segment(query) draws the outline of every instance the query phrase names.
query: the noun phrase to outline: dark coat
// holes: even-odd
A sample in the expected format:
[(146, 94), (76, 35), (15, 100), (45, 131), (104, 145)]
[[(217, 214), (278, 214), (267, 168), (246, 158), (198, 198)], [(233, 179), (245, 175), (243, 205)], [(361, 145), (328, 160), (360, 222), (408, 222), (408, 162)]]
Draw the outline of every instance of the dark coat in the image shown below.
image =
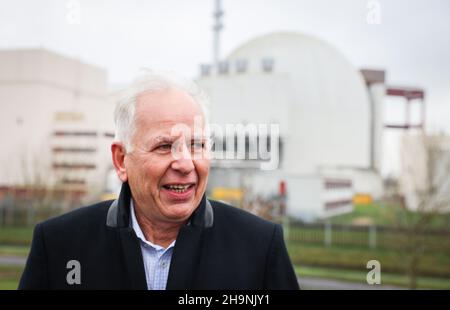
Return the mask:
[[(147, 289), (145, 271), (139, 241), (130, 225), (130, 202), (131, 194), (128, 184), (124, 183), (118, 200), (103, 202), (77, 210), (39, 224), (35, 227), (31, 250), (19, 285), (21, 289)], [(284, 243), (281, 226), (264, 220), (239, 209), (216, 201), (209, 201), (204, 196), (199, 206), (193, 214), (188, 224), (183, 226), (179, 232), (173, 252), (166, 289), (298, 289), (298, 283)], [(66, 277), (74, 266), (66, 266), (71, 259), (80, 262), (81, 284), (68, 284)]]

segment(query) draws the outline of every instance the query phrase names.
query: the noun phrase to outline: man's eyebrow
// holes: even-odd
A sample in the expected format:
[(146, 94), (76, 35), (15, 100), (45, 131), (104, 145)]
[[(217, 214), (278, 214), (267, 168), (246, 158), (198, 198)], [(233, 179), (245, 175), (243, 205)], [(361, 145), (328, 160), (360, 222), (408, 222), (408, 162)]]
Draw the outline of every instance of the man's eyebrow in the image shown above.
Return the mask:
[[(172, 143), (178, 139), (178, 137), (170, 136), (158, 136), (153, 138), (149, 141), (153, 144), (164, 142)], [(208, 137), (203, 135), (199, 135), (190, 137), (191, 139), (191, 141), (203, 140), (208, 139)]]
[(174, 137), (166, 136), (159, 136), (152, 138), (148, 141), (152, 144), (155, 144), (163, 142), (166, 142), (170, 143), (174, 142), (175, 138)]

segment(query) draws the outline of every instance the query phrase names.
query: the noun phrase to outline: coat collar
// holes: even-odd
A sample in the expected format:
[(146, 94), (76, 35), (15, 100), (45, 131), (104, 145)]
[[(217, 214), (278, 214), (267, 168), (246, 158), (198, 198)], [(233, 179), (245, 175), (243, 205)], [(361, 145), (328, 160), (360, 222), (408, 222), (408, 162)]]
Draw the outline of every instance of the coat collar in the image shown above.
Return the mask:
[[(123, 228), (130, 227), (130, 211), (131, 191), (128, 182), (124, 182), (122, 185), (120, 194), (118, 198), (112, 202), (108, 210), (106, 221), (106, 226), (114, 228)], [(213, 226), (214, 222), (214, 215), (212, 206), (204, 194), (199, 205), (191, 216), (187, 225), (202, 228), (209, 228)]]
[[(173, 251), (171, 263), (166, 289), (177, 289), (196, 288), (196, 283), (197, 272), (202, 255), (202, 247), (205, 228), (212, 228), (214, 221), (213, 207), (204, 195), (199, 205), (190, 218), (187, 224), (182, 226), (178, 235), (176, 243)], [(123, 251), (123, 255), (129, 281), (129, 288), (142, 290), (147, 289), (144, 264), (138, 240), (134, 231), (130, 224), (130, 211), (131, 191), (127, 181), (122, 186), (119, 198), (111, 203), (107, 215), (106, 226), (117, 229), (118, 234)]]

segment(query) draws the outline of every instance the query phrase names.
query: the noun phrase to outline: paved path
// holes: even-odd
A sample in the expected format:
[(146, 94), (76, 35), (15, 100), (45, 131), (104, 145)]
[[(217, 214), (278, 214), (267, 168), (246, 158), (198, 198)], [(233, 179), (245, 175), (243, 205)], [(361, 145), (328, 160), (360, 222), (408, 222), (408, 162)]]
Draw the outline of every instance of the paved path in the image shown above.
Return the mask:
[(299, 279), (301, 289), (310, 290), (401, 290), (406, 288), (389, 285), (369, 285), (366, 283), (359, 283), (328, 279), (316, 278), (306, 278), (304, 277)]
[(26, 257), (12, 256), (0, 256), (0, 265), (8, 265), (21, 266), (25, 265), (26, 261)]

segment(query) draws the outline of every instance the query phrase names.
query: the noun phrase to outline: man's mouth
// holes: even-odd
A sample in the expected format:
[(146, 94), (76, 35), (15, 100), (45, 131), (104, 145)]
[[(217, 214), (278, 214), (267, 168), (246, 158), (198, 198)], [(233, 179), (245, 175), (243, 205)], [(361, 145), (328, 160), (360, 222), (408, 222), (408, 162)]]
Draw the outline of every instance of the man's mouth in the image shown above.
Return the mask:
[(195, 186), (195, 183), (190, 183), (188, 184), (177, 184), (163, 185), (162, 187), (168, 190), (178, 193), (183, 193), (187, 191), (194, 186)]

